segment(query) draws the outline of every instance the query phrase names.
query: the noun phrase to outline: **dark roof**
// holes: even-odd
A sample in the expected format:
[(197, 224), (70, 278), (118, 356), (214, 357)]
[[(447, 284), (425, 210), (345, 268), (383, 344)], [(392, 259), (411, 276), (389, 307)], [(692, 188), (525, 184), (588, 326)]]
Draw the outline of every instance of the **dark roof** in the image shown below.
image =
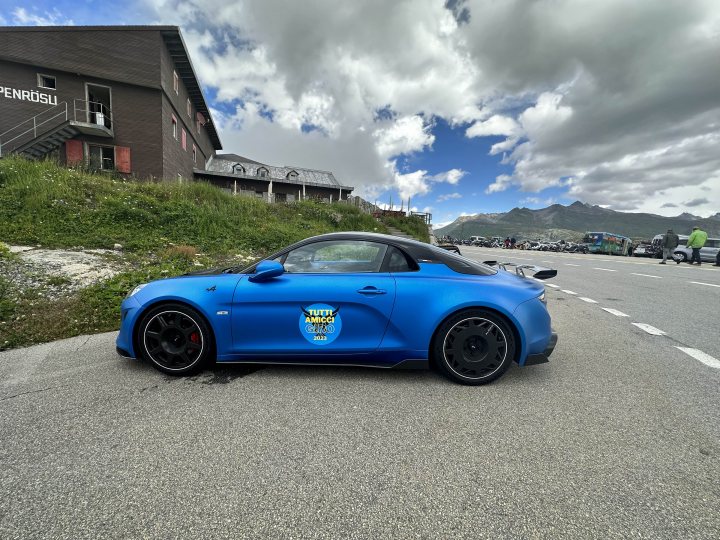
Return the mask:
[(111, 32), (138, 31), (159, 32), (175, 64), (176, 71), (186, 87), (191, 100), (197, 111), (201, 113), (207, 120), (205, 127), (215, 150), (223, 149), (203, 92), (192, 64), (179, 28), (175, 26), (161, 25), (112, 25), (110, 26), (24, 26), (0, 27), (0, 32), (73, 32), (94, 31)]
[[(207, 176), (229, 177), (251, 179), (257, 179), (283, 183), (341, 189), (347, 192), (355, 189), (351, 186), (344, 186), (335, 178), (332, 172), (308, 168), (286, 166), (282, 167), (264, 164), (253, 160), (247, 160), (241, 156), (234, 154), (216, 154), (207, 161), (204, 170), (196, 170), (195, 173)], [(262, 178), (259, 173), (264, 168), (268, 177)], [(242, 165), (242, 170), (237, 170), (236, 165)]]
[(175, 64), (178, 75), (182, 80), (197, 111), (203, 114), (207, 121), (205, 127), (212, 142), (215, 150), (222, 150), (222, 145), (214, 123), (201, 86), (197, 77), (179, 28), (171, 26), (172, 27), (154, 27), (160, 30), (169, 52)]
[(236, 154), (230, 153), (223, 153), (221, 154), (216, 154), (216, 158), (217, 157), (221, 159), (229, 160), (237, 162), (242, 162), (251, 163), (259, 165), (265, 165), (262, 163)]

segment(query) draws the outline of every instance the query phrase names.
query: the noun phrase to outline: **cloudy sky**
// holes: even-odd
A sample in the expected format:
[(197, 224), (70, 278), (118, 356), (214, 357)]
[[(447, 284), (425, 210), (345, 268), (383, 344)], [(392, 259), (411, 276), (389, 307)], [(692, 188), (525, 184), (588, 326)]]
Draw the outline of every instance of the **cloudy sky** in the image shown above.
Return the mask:
[(91, 0), (0, 0), (0, 24), (179, 24), (218, 124), (225, 150), (265, 162), (327, 169), (368, 199), (394, 203), (411, 198), (413, 207), (432, 211), (435, 223), (449, 221), (461, 214), (507, 210), (518, 205), (534, 208), (577, 200), (625, 211), (648, 211), (672, 216), (685, 211), (704, 216), (720, 211), (720, 3), (716, 0), (335, 0), (130, 0), (121, 4)]

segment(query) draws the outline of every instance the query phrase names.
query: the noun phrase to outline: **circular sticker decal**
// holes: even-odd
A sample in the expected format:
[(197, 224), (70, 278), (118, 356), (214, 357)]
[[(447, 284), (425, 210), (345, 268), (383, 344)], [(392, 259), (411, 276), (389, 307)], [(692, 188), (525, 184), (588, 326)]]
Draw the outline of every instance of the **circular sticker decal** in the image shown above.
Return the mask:
[(301, 306), (301, 313), (299, 321), (299, 326), (301, 334), (311, 343), (317, 345), (326, 345), (333, 342), (339, 335), (342, 327), (342, 321), (339, 313), (339, 308), (335, 308), (329, 305), (317, 303), (306, 307)]

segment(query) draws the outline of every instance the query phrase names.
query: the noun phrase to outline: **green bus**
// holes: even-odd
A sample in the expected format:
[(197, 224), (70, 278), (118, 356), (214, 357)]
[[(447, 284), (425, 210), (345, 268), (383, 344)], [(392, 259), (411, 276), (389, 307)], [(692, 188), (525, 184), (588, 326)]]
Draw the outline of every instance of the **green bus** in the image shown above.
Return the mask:
[(586, 232), (582, 243), (587, 246), (589, 252), (594, 253), (598, 253), (614, 255), (628, 255), (632, 244), (632, 240), (621, 235), (605, 232)]

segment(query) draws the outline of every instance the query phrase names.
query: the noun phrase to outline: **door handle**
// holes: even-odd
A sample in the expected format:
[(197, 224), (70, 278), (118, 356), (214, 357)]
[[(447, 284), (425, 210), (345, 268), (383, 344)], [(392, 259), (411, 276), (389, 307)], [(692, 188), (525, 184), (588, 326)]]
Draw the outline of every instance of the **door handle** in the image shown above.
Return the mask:
[(382, 289), (378, 289), (374, 287), (370, 286), (367, 286), (367, 287), (357, 290), (358, 293), (368, 295), (377, 295), (386, 294), (386, 291)]

